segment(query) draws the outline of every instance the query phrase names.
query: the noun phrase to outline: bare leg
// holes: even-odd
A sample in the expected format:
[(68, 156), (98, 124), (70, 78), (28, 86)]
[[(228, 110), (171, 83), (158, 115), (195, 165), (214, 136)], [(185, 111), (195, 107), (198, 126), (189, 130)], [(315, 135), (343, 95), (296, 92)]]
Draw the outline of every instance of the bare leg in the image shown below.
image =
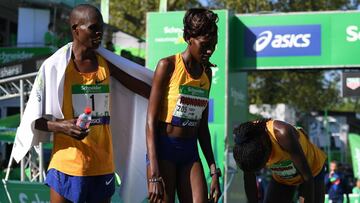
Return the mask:
[[(161, 177), (162, 177), (165, 184), (165, 191), (164, 198), (162, 202), (167, 203), (173, 203), (175, 202), (176, 176), (176, 166), (172, 162), (165, 160), (159, 160), (159, 168)], [(147, 168), (147, 176), (150, 177), (149, 165)]]
[(274, 180), (272, 178), (268, 186), (264, 203), (289, 203), (293, 202), (294, 195), (296, 190), (296, 187), (294, 186), (289, 186), (278, 183)]
[(50, 202), (53, 203), (70, 203), (72, 202), (66, 199), (54, 190), (51, 187), (50, 190)]
[(180, 202), (189, 203), (193, 202), (196, 203), (203, 203), (207, 202), (207, 187), (205, 178), (201, 162), (197, 160), (197, 162), (192, 163), (185, 166), (179, 169), (178, 170), (177, 177), (179, 181), (177, 182), (178, 195)]

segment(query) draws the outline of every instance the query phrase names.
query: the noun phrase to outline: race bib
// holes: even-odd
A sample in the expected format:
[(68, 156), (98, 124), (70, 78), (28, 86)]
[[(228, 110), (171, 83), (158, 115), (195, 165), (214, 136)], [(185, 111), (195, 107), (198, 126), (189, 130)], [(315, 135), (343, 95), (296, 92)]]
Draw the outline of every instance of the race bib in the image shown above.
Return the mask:
[(100, 84), (96, 85), (72, 85), (72, 102), (73, 106), (74, 118), (77, 118), (80, 114), (84, 112), (85, 107), (89, 106), (92, 111), (92, 124), (108, 124), (110, 119), (109, 102), (109, 85), (103, 85)]
[(298, 173), (292, 161), (290, 160), (286, 160), (277, 163), (270, 166), (272, 173), (284, 179), (288, 179), (293, 178), (298, 175)]
[(183, 85), (179, 87), (179, 95), (173, 114), (171, 124), (178, 126), (187, 126), (192, 127), (196, 127), (201, 118), (202, 114), (208, 103), (208, 91), (200, 88), (189, 86), (185, 86)]

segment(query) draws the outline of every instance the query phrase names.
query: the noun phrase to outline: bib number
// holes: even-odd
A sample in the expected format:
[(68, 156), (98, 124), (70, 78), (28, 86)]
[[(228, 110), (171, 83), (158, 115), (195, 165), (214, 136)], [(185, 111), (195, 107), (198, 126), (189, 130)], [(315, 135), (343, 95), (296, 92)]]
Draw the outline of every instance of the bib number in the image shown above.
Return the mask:
[(296, 169), (292, 161), (291, 160), (287, 160), (285, 161), (284, 161), (271, 165), (270, 168), (273, 174), (274, 174), (284, 179), (288, 179), (293, 178), (298, 174)]
[(72, 90), (72, 98), (74, 117), (78, 117), (81, 113), (83, 113), (85, 107), (88, 106), (92, 109), (92, 117), (102, 117), (106, 116), (106, 117), (110, 116), (109, 113), (109, 86), (107, 85), (73, 85)]
[(208, 101), (208, 91), (200, 88), (189, 86), (180, 86), (179, 91), (179, 96), (173, 113), (172, 122), (173, 125), (182, 126), (189, 126), (193, 127), (196, 126), (202, 117), (202, 114), (207, 105)]

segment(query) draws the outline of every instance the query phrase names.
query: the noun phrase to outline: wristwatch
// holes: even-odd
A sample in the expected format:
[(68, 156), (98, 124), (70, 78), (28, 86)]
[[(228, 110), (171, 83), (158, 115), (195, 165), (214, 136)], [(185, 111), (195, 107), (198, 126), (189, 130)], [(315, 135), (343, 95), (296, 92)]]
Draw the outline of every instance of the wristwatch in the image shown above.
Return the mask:
[(221, 175), (221, 171), (220, 168), (216, 168), (214, 172), (210, 172), (210, 175), (211, 177), (216, 174), (218, 176), (216, 177), (221, 177), (222, 173)]

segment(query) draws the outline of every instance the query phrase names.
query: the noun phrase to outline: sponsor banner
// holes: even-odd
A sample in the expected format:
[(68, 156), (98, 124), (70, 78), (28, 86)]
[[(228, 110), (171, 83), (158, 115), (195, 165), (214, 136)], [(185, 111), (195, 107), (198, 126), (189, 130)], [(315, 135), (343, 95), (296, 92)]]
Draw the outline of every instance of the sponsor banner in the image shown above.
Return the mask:
[(233, 50), (236, 55), (233, 62), (235, 69), (290, 69), (295, 68), (299, 69), (314, 68), (358, 68), (360, 65), (360, 57), (352, 53), (360, 53), (360, 11), (348, 12), (340, 12), (317, 12), (274, 14), (250, 15), (237, 15), (230, 23), (232, 30), (230, 41), (237, 47)]
[(360, 135), (358, 134), (350, 133), (349, 136), (349, 141), (351, 153), (352, 161), (354, 176), (354, 177), (359, 178), (360, 178)]
[(360, 12), (348, 12), (350, 13), (343, 12), (331, 14), (330, 21), (331, 30), (327, 33), (329, 37), (328, 43), (331, 45), (330, 50), (324, 50), (326, 51), (330, 51), (330, 59), (331, 64), (347, 66), (355, 66), (357, 69), (360, 65), (360, 58), (353, 53), (360, 53), (360, 45), (359, 47), (360, 39)]
[(28, 73), (37, 72), (40, 67), (46, 58), (52, 54), (53, 50), (48, 47), (24, 48), (17, 48), (11, 47), (9, 48), (0, 48), (0, 79), (11, 77)]
[(279, 56), (317, 56), (321, 54), (321, 25), (298, 25), (296, 26), (276, 26), (254, 27), (250, 27), (245, 30), (245, 55), (249, 57)]
[(0, 48), (0, 64), (4, 64), (16, 61), (19, 61), (32, 58), (34, 57), (47, 55), (47, 56), (53, 53), (55, 51), (51, 49), (53, 48), (47, 47), (43, 47), (27, 48), (7, 47), (5, 48)]
[(49, 55), (46, 55), (42, 56), (38, 56), (28, 59), (20, 60), (13, 62), (0, 65), (0, 79), (11, 77), (19, 75), (28, 73), (37, 72), (40, 67), (44, 61)]
[(360, 71), (355, 71), (357, 72), (343, 72), (342, 77), (342, 92), (344, 97), (351, 96), (360, 96)]
[[(10, 196), (12, 202), (25, 203), (29, 202), (44, 203), (50, 203), (50, 193), (49, 188), (42, 183), (34, 182), (30, 182), (10, 181), (3, 181), (4, 190), (5, 192), (7, 191), (9, 196)], [(7, 199), (3, 201), (5, 202), (9, 202), (8, 200), (7, 193), (3, 196)]]

